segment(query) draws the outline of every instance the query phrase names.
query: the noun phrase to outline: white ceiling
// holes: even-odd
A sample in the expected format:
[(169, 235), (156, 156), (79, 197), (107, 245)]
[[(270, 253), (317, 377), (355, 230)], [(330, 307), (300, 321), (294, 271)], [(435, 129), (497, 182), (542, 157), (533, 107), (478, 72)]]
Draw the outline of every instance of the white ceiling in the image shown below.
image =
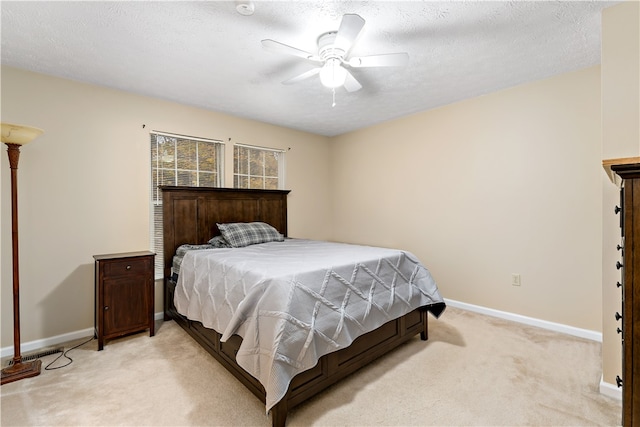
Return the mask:
[[(331, 136), (527, 82), (600, 64), (601, 10), (618, 2), (545, 1), (447, 2), (415, 1), (256, 1), (253, 16), (239, 15), (233, 1), (192, 2), (188, 1), (69, 2), (65, 1), (26, 2), (2, 0), (1, 5), (1, 64), (150, 96), (323, 135)], [(289, 86), (280, 82), (317, 66), (302, 59), (263, 50), (260, 40), (271, 39), (314, 53), (318, 35), (337, 29), (344, 13), (357, 13), (367, 21), (350, 55), (360, 56), (408, 51), (410, 65), (400, 68), (362, 68), (350, 70), (364, 88), (351, 94), (340, 88), (336, 90), (336, 107), (332, 107), (332, 92), (321, 85), (317, 76)]]

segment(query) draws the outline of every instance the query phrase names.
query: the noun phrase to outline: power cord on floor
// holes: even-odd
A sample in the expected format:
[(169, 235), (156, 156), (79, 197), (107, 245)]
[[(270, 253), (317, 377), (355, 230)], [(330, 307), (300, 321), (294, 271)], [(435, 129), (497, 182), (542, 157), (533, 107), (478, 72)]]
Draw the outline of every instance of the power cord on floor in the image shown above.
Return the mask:
[[(96, 337), (92, 336), (89, 339), (75, 346), (70, 348), (63, 352), (61, 351), (59, 356), (47, 365), (45, 366), (44, 370), (53, 370), (62, 368), (70, 365), (73, 361), (67, 354), (67, 353), (84, 345), (92, 341)], [(69, 361), (62, 366), (51, 367), (54, 363), (60, 359), (61, 357), (65, 357)]]

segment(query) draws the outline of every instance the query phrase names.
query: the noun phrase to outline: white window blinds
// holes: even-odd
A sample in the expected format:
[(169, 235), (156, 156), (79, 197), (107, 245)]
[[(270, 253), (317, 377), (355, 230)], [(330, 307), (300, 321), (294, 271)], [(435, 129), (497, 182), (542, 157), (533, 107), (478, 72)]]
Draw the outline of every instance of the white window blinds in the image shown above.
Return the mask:
[(151, 226), (151, 246), (156, 253), (155, 270), (156, 278), (162, 278), (163, 274), (162, 203), (162, 195), (159, 186), (165, 185), (178, 186), (195, 186), (218, 187), (222, 186), (223, 141), (164, 133), (155, 131), (150, 134), (151, 174), (151, 213), (152, 217)]

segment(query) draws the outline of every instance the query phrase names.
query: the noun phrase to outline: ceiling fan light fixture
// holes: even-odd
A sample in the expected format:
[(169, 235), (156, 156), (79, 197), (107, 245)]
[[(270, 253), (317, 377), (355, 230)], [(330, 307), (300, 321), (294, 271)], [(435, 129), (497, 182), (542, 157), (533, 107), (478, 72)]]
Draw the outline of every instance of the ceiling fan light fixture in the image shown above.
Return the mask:
[(341, 66), (341, 61), (337, 58), (329, 58), (323, 66), (319, 73), (320, 80), (323, 86), (330, 88), (335, 88), (344, 85), (346, 78), (347, 74), (347, 70)]
[(403, 66), (408, 62), (409, 56), (406, 52), (372, 55), (360, 57), (356, 56), (350, 56), (351, 49), (361, 33), (365, 22), (363, 18), (355, 14), (344, 14), (338, 30), (326, 32), (320, 35), (317, 40), (317, 54), (312, 53), (269, 39), (262, 40), (262, 44), (265, 49), (280, 53), (296, 56), (318, 64), (315, 68), (281, 82), (287, 85), (301, 81), (318, 74), (322, 85), (333, 90), (335, 98), (335, 88), (342, 86), (348, 92), (355, 92), (363, 88), (349, 68), (381, 67), (388, 67)]

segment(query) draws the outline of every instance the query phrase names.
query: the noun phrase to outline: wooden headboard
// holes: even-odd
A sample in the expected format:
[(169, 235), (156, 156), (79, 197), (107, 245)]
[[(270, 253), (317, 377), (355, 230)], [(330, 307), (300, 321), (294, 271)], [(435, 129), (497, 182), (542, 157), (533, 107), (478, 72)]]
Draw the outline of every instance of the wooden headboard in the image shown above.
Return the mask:
[(245, 222), (259, 221), (268, 223), (274, 227), (281, 233), (287, 236), (287, 196), (290, 190), (259, 190), (201, 187), (161, 186), (163, 199), (164, 277), (170, 277), (173, 256), (177, 248), (183, 244), (204, 244), (213, 237), (220, 234), (216, 223)]

